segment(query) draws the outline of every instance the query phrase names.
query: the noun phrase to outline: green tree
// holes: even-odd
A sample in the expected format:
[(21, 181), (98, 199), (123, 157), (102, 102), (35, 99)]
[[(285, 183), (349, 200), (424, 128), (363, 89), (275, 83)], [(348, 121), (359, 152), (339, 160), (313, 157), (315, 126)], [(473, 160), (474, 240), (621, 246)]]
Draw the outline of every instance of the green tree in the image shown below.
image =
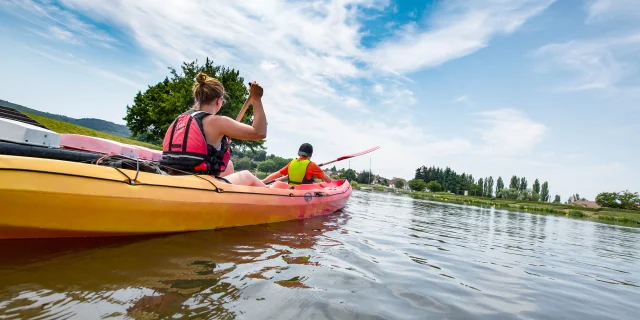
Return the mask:
[(620, 207), (624, 209), (631, 210), (639, 209), (640, 203), (640, 197), (638, 193), (636, 192), (632, 193), (627, 190), (620, 192), (618, 196), (618, 200), (620, 204)]
[(365, 171), (363, 170), (362, 172), (358, 174), (357, 181), (358, 183), (363, 184), (370, 184), (370, 182), (373, 183), (374, 177), (373, 179), (373, 175), (371, 171)]
[(492, 176), (490, 176), (487, 180), (487, 186), (485, 189), (485, 193), (486, 197), (493, 197), (493, 195), (494, 181)]
[[(227, 103), (218, 114), (235, 119), (248, 95), (248, 90), (243, 78), (239, 76), (239, 71), (222, 66), (214, 65), (212, 61), (207, 58), (202, 66), (196, 61), (191, 62), (182, 62), (181, 73), (170, 67), (170, 77), (166, 77), (163, 81), (151, 86), (143, 93), (139, 91), (134, 98), (133, 104), (127, 107), (126, 116), (123, 118), (134, 137), (152, 143), (160, 145), (169, 126), (178, 115), (188, 110), (194, 103), (192, 89), (197, 73), (203, 72), (221, 81), (225, 88)], [(262, 148), (264, 141), (251, 141), (233, 140), (232, 147), (245, 146), (252, 148)], [(246, 123), (253, 116), (253, 109), (249, 108), (241, 120)]]
[(341, 175), (341, 178), (346, 179), (351, 182), (357, 179), (357, 176), (355, 170), (351, 169), (347, 169), (349, 170), (345, 170)]
[(394, 183), (394, 186), (398, 189), (402, 189), (404, 186), (404, 181), (399, 179)]
[(483, 178), (480, 178), (477, 183), (478, 189), (477, 187), (478, 194), (480, 197), (484, 196), (484, 183)]
[(555, 195), (555, 197), (553, 203), (561, 203), (561, 199), (560, 195)]
[(532, 201), (532, 190), (530, 189), (524, 189), (526, 190), (519, 191), (519, 195), (517, 198), (517, 200), (522, 201)]
[(504, 189), (504, 184), (503, 180), (501, 176), (500, 175), (497, 181), (496, 187), (496, 191), (495, 193), (497, 198), (502, 189)]
[(510, 188), (506, 188), (501, 190), (497, 196), (500, 198), (512, 200), (516, 200), (518, 197), (520, 193), (518, 189)]
[(524, 177), (523, 176), (520, 180), (519, 190), (522, 192), (526, 191), (527, 189), (528, 184), (526, 178)]
[(540, 194), (537, 193), (533, 191), (530, 193), (530, 197), (529, 200), (532, 201), (540, 201)]
[(269, 174), (274, 172), (279, 169), (273, 159), (269, 159), (259, 163), (257, 167), (257, 170), (261, 172), (269, 173)]
[(422, 179), (413, 179), (408, 182), (409, 188), (414, 191), (424, 191), (427, 185)]
[(596, 196), (596, 200), (595, 200), (597, 204), (603, 207), (614, 208), (619, 208), (621, 207), (618, 199), (620, 195), (616, 192), (602, 192)]
[(434, 180), (427, 183), (426, 186), (427, 189), (432, 192), (440, 192), (443, 190), (442, 186), (438, 182)]
[(266, 151), (264, 150), (252, 150), (251, 153), (251, 159), (254, 161), (258, 162), (265, 161), (266, 159)]
[(548, 183), (546, 180), (542, 185), (541, 191), (540, 194), (540, 200), (545, 202), (549, 202), (549, 188)]
[(273, 171), (276, 171), (281, 169), (288, 165), (291, 161), (293, 159), (287, 159), (277, 156), (271, 159), (273, 162), (275, 167), (274, 167)]
[(514, 175), (511, 179), (510, 181), (509, 188), (512, 189), (518, 189), (519, 187), (519, 181), (518, 177)]
[[(540, 196), (541, 188), (540, 184), (538, 179), (536, 178), (533, 184), (532, 189), (533, 192), (531, 193), (539, 197)], [(539, 201), (540, 199), (534, 197), (533, 201)]]
[(247, 157), (243, 157), (243, 158), (238, 159), (233, 162), (235, 171), (247, 170), (251, 170), (253, 166), (252, 160)]

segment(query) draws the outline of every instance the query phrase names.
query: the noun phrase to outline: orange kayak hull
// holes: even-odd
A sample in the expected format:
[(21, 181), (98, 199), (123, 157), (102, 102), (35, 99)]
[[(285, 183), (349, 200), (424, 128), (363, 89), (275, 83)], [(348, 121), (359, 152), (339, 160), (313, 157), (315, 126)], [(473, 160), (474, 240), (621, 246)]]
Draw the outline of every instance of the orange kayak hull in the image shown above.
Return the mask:
[(2, 208), (0, 215), (0, 239), (116, 236), (169, 233), (216, 229), (308, 218), (332, 213), (346, 206), (352, 190), (348, 180), (338, 180), (328, 184), (323, 183), (299, 186), (292, 190), (284, 188), (262, 188), (232, 185), (208, 176), (169, 176), (140, 172), (132, 185), (128, 180), (137, 176), (135, 171), (71, 162), (46, 159), (0, 155), (0, 201)]

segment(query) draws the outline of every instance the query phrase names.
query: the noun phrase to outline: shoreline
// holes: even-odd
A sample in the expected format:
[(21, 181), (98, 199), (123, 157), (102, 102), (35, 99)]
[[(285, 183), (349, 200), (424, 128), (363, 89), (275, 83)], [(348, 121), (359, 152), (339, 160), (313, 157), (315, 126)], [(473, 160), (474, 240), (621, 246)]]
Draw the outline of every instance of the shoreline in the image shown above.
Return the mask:
[[(537, 202), (510, 200), (494, 198), (485, 198), (459, 195), (447, 193), (413, 192), (409, 192), (404, 190), (388, 191), (382, 191), (378, 189), (369, 187), (369, 189), (361, 191), (378, 192), (384, 192), (402, 194), (409, 196), (413, 198), (445, 203), (453, 203), (481, 207), (494, 207), (498, 209), (515, 210), (526, 213), (545, 214), (562, 215), (575, 218), (579, 218), (603, 222), (613, 222), (622, 224), (640, 226), (640, 211), (624, 210), (608, 208), (587, 208), (574, 205), (550, 203), (546, 202)], [(353, 188), (360, 191), (362, 186), (358, 186)]]

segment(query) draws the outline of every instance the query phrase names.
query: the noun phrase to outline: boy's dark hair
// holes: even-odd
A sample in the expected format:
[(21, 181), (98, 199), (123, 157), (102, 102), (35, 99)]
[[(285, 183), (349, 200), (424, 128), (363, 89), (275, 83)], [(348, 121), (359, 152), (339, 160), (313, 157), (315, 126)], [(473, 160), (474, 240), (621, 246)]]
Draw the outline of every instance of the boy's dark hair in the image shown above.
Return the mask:
[(313, 152), (313, 148), (311, 144), (307, 143), (303, 143), (300, 147), (298, 153), (299, 156), (303, 156), (308, 158), (312, 156)]

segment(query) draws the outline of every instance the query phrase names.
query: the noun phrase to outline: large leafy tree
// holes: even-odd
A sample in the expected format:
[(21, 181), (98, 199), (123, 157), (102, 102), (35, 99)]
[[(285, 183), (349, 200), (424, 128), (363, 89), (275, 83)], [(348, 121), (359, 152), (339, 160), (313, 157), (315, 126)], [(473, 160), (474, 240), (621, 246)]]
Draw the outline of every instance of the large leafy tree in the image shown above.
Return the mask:
[(357, 175), (354, 169), (347, 169), (340, 175), (342, 179), (343, 178), (346, 179), (351, 182), (357, 179)]
[(441, 192), (443, 189), (441, 185), (436, 181), (435, 180), (427, 183), (426, 186), (427, 189), (432, 192)]
[(636, 210), (640, 209), (640, 195), (636, 192), (632, 193), (627, 190), (620, 192), (603, 192), (597, 195), (596, 201), (600, 206), (604, 207), (615, 208), (619, 208), (632, 210)]
[(414, 191), (424, 191), (427, 185), (422, 179), (413, 179), (408, 182), (409, 188)]
[(234, 161), (234, 167), (235, 171), (250, 170), (253, 168), (253, 164), (250, 158), (246, 157), (242, 157)]
[[(214, 65), (212, 61), (207, 58), (202, 66), (196, 61), (183, 63), (179, 71), (169, 67), (170, 75), (160, 82), (148, 88), (145, 92), (138, 92), (134, 98), (133, 104), (127, 107), (127, 113), (124, 119), (135, 138), (152, 143), (161, 144), (168, 127), (177, 116), (192, 107), (194, 103), (194, 99), (192, 95), (192, 88), (195, 81), (195, 77), (199, 72), (203, 72), (221, 81), (225, 89), (227, 103), (222, 108), (218, 114), (236, 119), (248, 95), (248, 90), (243, 78), (239, 76), (239, 71), (222, 66)], [(232, 146), (237, 147), (262, 148), (264, 141), (248, 141), (234, 140)], [(248, 123), (254, 113), (250, 107), (240, 121)]]

